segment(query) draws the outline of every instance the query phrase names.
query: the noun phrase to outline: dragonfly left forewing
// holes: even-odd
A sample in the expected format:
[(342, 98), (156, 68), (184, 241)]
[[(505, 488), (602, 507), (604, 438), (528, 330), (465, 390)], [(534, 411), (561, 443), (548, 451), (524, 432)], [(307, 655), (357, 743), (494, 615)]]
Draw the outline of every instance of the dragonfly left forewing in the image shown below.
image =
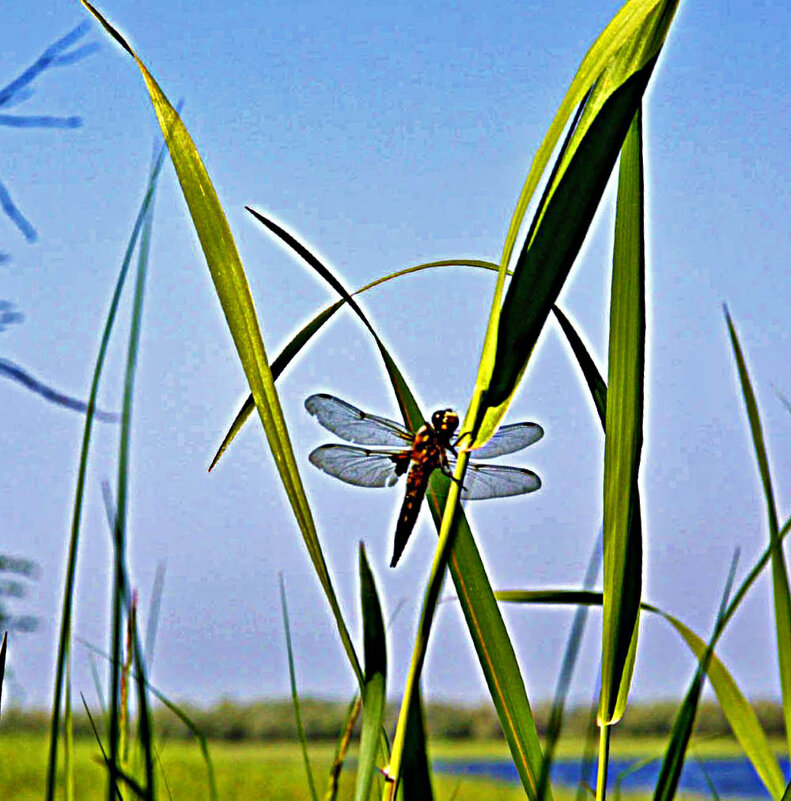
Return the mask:
[(520, 495), (536, 491), (541, 487), (541, 481), (538, 475), (529, 469), (516, 467), (495, 465), (479, 465), (472, 463), (468, 466), (463, 482), (463, 488), (460, 495), (463, 500), (476, 500)]
[(393, 453), (349, 446), (330, 444), (315, 449), (309, 456), (310, 462), (324, 472), (349, 484), (364, 487), (388, 487), (394, 485), (408, 465), (409, 454)]
[(398, 448), (403, 448), (412, 443), (412, 435), (396, 422), (376, 415), (371, 415), (336, 397), (326, 394), (316, 394), (306, 398), (305, 405), (308, 412), (315, 417), (322, 426), (346, 440), (357, 444)]

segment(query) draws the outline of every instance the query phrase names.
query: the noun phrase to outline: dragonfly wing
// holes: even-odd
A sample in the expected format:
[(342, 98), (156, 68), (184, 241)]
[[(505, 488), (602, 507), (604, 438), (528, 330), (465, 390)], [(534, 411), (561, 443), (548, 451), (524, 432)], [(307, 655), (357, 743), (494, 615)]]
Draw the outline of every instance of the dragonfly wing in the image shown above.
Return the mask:
[(536, 491), (541, 487), (541, 481), (538, 475), (525, 468), (495, 465), (479, 465), (472, 463), (468, 466), (463, 482), (464, 487), (461, 493), (462, 500), (476, 500), (520, 495)]
[(541, 439), (544, 434), (543, 428), (535, 423), (525, 422), (500, 427), (488, 442), (480, 448), (471, 451), (471, 456), (476, 459), (489, 459), (519, 451), (533, 444)]
[(349, 484), (364, 487), (388, 487), (394, 485), (402, 471), (398, 472), (399, 463), (404, 459), (397, 453), (395, 454), (342, 445), (329, 444), (315, 449), (309, 456), (310, 462), (324, 472)]
[(342, 438), (353, 443), (386, 447), (404, 448), (406, 443), (412, 444), (413, 437), (407, 430), (392, 420), (369, 414), (338, 398), (327, 394), (317, 394), (306, 398), (305, 405), (307, 411), (316, 418), (321, 425)]

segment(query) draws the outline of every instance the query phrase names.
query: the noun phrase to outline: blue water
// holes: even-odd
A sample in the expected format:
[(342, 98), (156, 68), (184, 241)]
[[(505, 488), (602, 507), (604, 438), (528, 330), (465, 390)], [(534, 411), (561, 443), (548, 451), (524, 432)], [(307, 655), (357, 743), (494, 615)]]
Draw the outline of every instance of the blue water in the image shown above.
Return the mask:
[[(749, 761), (743, 758), (731, 759), (707, 759), (702, 761), (706, 772), (718, 794), (733, 798), (770, 798), (769, 794)], [(656, 760), (624, 776), (621, 775), (639, 760), (632, 759), (611, 759), (608, 774), (608, 788), (614, 789), (618, 782), (623, 790), (654, 790), (659, 773), (660, 761)], [(512, 762), (495, 760), (477, 760), (466, 762), (436, 761), (432, 767), (439, 772), (460, 775), (471, 775), (515, 782), (519, 781), (517, 772)], [(683, 768), (679, 789), (704, 795), (712, 796), (703, 771), (697, 760), (689, 759)], [(579, 760), (557, 760), (552, 767), (552, 784), (577, 787), (581, 779), (581, 764)], [(789, 775), (789, 761), (781, 757), (780, 763), (785, 775)], [(588, 782), (595, 785), (596, 769), (595, 762)]]

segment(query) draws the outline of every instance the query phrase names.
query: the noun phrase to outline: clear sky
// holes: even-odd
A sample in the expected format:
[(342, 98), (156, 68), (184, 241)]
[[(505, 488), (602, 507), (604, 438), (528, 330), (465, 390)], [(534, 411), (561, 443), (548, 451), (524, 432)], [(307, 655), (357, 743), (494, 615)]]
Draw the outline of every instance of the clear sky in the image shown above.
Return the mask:
[[(619, 3), (327, 2), (170, 2), (107, 0), (99, 6), (130, 39), (172, 100), (185, 99), (184, 115), (226, 208), (251, 281), (270, 357), (333, 295), (267, 237), (242, 207), (249, 203), (273, 215), (321, 252), (350, 288), (408, 265), (446, 257), (496, 258), (530, 161), (585, 51)], [(764, 511), (721, 310), (727, 300), (741, 334), (759, 397), (783, 516), (791, 475), (791, 419), (772, 387), (791, 395), (789, 191), (791, 98), (790, 11), (784, 3), (685, 2), (647, 98), (646, 126), (650, 232), (648, 413), (642, 482), (646, 525), (645, 596), (705, 634), (710, 630), (733, 550), (740, 546), (742, 575), (768, 542)], [(277, 589), (277, 571), (284, 571), (302, 691), (346, 698), (355, 684), (256, 423), (250, 426), (211, 476), (205, 468), (247, 390), (174, 176), (167, 167), (158, 197), (135, 410), (130, 530), (132, 575), (145, 617), (158, 564), (167, 571), (152, 678), (171, 697), (202, 699), (286, 694), (287, 674)], [(129, 58), (94, 27), (101, 50), (80, 63), (44, 75), (19, 113), (81, 115), (84, 127), (63, 131), (0, 128), (0, 178), (41, 235), (29, 245), (5, 217), (0, 217), (0, 248), (12, 257), (0, 267), (0, 298), (12, 299), (26, 320), (0, 334), (0, 353), (69, 394), (85, 396), (112, 287), (143, 189), (157, 125), (139, 74)], [(545, 440), (509, 461), (536, 469), (545, 487), (527, 498), (482, 503), (467, 510), (496, 588), (578, 585), (600, 524), (602, 439), (598, 421), (556, 329), (549, 325), (508, 419), (541, 422)], [(400, 490), (357, 490), (317, 472), (306, 460), (311, 448), (332, 440), (303, 410), (310, 393), (330, 391), (373, 413), (398, 416), (369, 336), (344, 312), (289, 370), (278, 387), (333, 576), (354, 634), (358, 634), (356, 543), (364, 539), (388, 612), (406, 600), (392, 627), (390, 693), (402, 689), (417, 611), (436, 537), (425, 516), (397, 570), (387, 568)], [(50, 697), (58, 614), (82, 420), (0, 380), (0, 551), (37, 559), (42, 575), (18, 610), (41, 616), (40, 632), (11, 642), (16, 698), (45, 705)], [(364, 305), (407, 375), (424, 409), (467, 405), (493, 284), (489, 276), (457, 269), (409, 278), (371, 293)], [(113, 474), (117, 429), (102, 425), (92, 459), (79, 572), (76, 634), (104, 649), (109, 591), (109, 543), (98, 485)], [(739, 683), (751, 696), (773, 696), (778, 686), (768, 581), (762, 581), (729, 628), (721, 653)], [(76, 1), (7, 4), (0, 18), (0, 85), (14, 77), (50, 44), (85, 17)], [(604, 370), (611, 219), (606, 208), (561, 297)], [(570, 618), (566, 611), (509, 609), (506, 614), (532, 699), (551, 694)], [(444, 604), (427, 663), (427, 694), (476, 700), (486, 695), (480, 672), (454, 603)], [(694, 664), (672, 632), (650, 619), (644, 625), (634, 687), (636, 698), (680, 697)], [(598, 615), (592, 616), (574, 697), (589, 698), (598, 672)], [(127, 326), (121, 325), (101, 397), (104, 408), (120, 407), (120, 369)], [(75, 687), (92, 694), (87, 653), (76, 647)]]

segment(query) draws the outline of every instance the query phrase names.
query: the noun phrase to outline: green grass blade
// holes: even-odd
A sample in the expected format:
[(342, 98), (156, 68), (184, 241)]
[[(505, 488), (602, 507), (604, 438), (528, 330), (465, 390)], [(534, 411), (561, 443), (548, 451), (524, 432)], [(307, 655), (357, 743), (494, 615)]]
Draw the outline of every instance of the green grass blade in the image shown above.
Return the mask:
[[(321, 311), (305, 326), (294, 337), (273, 361), (271, 367), (273, 377), (276, 381), (283, 371), (304, 346), (346, 301), (342, 299)], [(422, 271), (441, 267), (456, 266), (472, 267), (494, 271), (498, 270), (497, 265), (483, 260), (473, 259), (453, 259), (425, 263), (403, 269), (370, 282), (349, 295), (353, 297), (395, 279)], [(213, 469), (256, 408), (251, 393), (245, 400), (210, 464), (209, 471)], [(282, 229), (267, 218), (252, 210), (250, 211), (280, 238), (279, 233)]]
[(541, 158), (532, 168), (509, 230), (500, 270), (508, 264), (526, 208), (562, 130), (574, 109), (586, 98), (584, 111), (559, 159), (560, 164), (536, 213), (536, 222), (524, 245), (501, 309), (498, 313), (497, 288), (477, 386), (478, 392), (485, 392), (478, 418), (483, 415), (477, 442), (482, 443), (492, 434), (505, 413), (548, 314), (579, 251), (627, 131), (636, 112), (676, 11), (677, 0), (627, 3), (587, 55), (540, 150)]
[[(711, 653), (707, 674), (720, 705), (739, 744), (773, 798), (780, 797), (785, 787), (785, 781), (777, 760), (755, 713), (728, 670), (716, 655)], [(496, 593), (497, 599), (503, 602), (538, 604), (577, 604), (602, 605), (602, 593), (577, 590), (538, 590), (534, 591), (501, 591)], [(641, 606), (642, 611), (659, 615), (673, 627), (699, 662), (703, 659), (707, 649), (706, 643), (686, 625), (673, 616), (650, 604), (643, 602)]]
[[(344, 301), (338, 301), (318, 314), (292, 338), (283, 350), (273, 361), (271, 367), (273, 380), (277, 380), (287, 366), (312, 337), (332, 316), (343, 305)], [(208, 469), (211, 472), (238, 433), (255, 410), (255, 402), (251, 393), (245, 400), (223, 440)]]
[[(121, 721), (122, 716), (120, 692), (122, 671), (121, 651), (123, 632), (123, 582), (126, 549), (131, 427), (135, 379), (142, 321), (143, 302), (153, 215), (153, 199), (143, 220), (138, 256), (138, 265), (132, 307), (130, 330), (127, 350), (119, 440), (117, 487), (117, 506), (114, 517), (114, 577), (112, 589), (112, 616), (111, 647), (112, 661), (110, 666), (109, 731), (108, 753), (110, 764), (108, 779), (108, 800), (113, 801), (117, 791), (117, 780), (121, 749)], [(154, 775), (151, 761), (147, 775), (147, 791), (154, 797)]]
[(69, 656), (66, 665), (64, 711), (64, 774), (65, 796), (66, 801), (74, 801), (75, 795), (74, 768), (74, 733), (71, 694), (71, 677), (70, 666), (71, 660)]
[(157, 180), (163, 161), (164, 149), (156, 159), (150, 175), (146, 192), (134, 225), (111, 300), (94, 368), (85, 418), (76, 483), (62, 605), (51, 719), (46, 788), (46, 800), (54, 800), (61, 709), (66, 660), (70, 645), (73, 601), (88, 455), (100, 381), (104, 366), (111, 333), (113, 328), (121, 295), (136, 244), (154, 195)]
[[(562, 731), (563, 718), (569, 690), (576, 665), (587, 620), (588, 607), (580, 605), (575, 612), (561, 664), (544, 740), (544, 754), (537, 796), (543, 800), (550, 775), (555, 750)], [(594, 584), (600, 568), (602, 549), (600, 537), (597, 537), (583, 580), (583, 589), (590, 589)]]
[[(521, 780), (530, 797), (535, 799), (543, 757), (534, 719), (513, 647), (471, 531), (462, 510), (458, 509), (456, 517), (456, 529), (449, 565), (464, 616), (504, 733)], [(425, 419), (397, 366), (360, 307), (321, 261), (293, 236), (260, 213), (250, 209), (251, 213), (329, 283), (353, 309), (374, 338), (388, 373), (406, 425), (413, 429)], [(448, 490), (448, 479), (436, 473), (430, 479), (427, 497), (436, 526), (440, 526)]]
[(759, 410), (744, 357), (733, 322), (726, 308), (725, 314), (747, 413), (766, 503), (770, 545), (772, 549), (772, 584), (777, 644), (778, 663), (781, 685), (783, 711), (788, 747), (791, 753), (791, 598), (787, 568), (779, 537), (779, 524), (769, 465), (769, 461), (761, 424)]
[(384, 718), (386, 694), (387, 658), (385, 626), (373, 575), (368, 564), (363, 544), (359, 545), (360, 594), (365, 662), (365, 682), (362, 695), (363, 717), (354, 801), (368, 801), (377, 769), (376, 760), (380, 735)]
[(403, 776), (401, 785), (403, 793), (403, 801), (433, 801), (434, 796), (431, 780), (431, 772), (427, 750), (427, 741), (420, 687), (419, 685), (412, 697), (407, 726), (407, 734), (404, 751), (403, 764)]
[(226, 320), (254, 399), (277, 468), (298, 525), (335, 620), (345, 650), (358, 681), (362, 684), (362, 672), (335, 593), (303, 486), (266, 355), (249, 286), (231, 231), (215, 190), (197, 149), (181, 119), (146, 67), (123, 38), (87, 0), (80, 1), (135, 60), (142, 74), (161, 127)]
[(639, 108), (622, 149), (617, 200), (611, 295), (604, 474), (603, 538), (604, 546), (604, 590), (601, 694), (599, 715), (602, 726), (617, 722), (624, 710), (631, 674), (626, 668), (636, 644), (642, 583), (642, 545), (639, 500), (637, 485), (642, 444), (645, 346), (645, 291), (644, 186), (642, 155), (642, 123)]
[(699, 662), (684, 698), (673, 723), (654, 792), (654, 801), (672, 801), (677, 791), (688, 747), (692, 734), (704, 681), (723, 621), (723, 617), (734, 579), (738, 555), (738, 551), (732, 562), (713, 632), (702, 658)]
[(7, 630), (3, 636), (2, 643), (0, 646), (0, 711), (2, 708), (2, 691), (4, 682), (7, 651)]
[(307, 740), (302, 719), (298, 692), (296, 682), (296, 675), (286, 596), (283, 576), (280, 572), (279, 578), (281, 606), (286, 643), (292, 703), (299, 742), (301, 746), (302, 753), (310, 794), (313, 801), (318, 801), (308, 750)]
[(362, 701), (360, 696), (356, 695), (349, 706), (344, 724), (337, 742), (333, 762), (330, 768), (327, 789), (323, 801), (336, 801), (339, 788), (340, 775), (343, 768), (355, 725), (362, 707)]

